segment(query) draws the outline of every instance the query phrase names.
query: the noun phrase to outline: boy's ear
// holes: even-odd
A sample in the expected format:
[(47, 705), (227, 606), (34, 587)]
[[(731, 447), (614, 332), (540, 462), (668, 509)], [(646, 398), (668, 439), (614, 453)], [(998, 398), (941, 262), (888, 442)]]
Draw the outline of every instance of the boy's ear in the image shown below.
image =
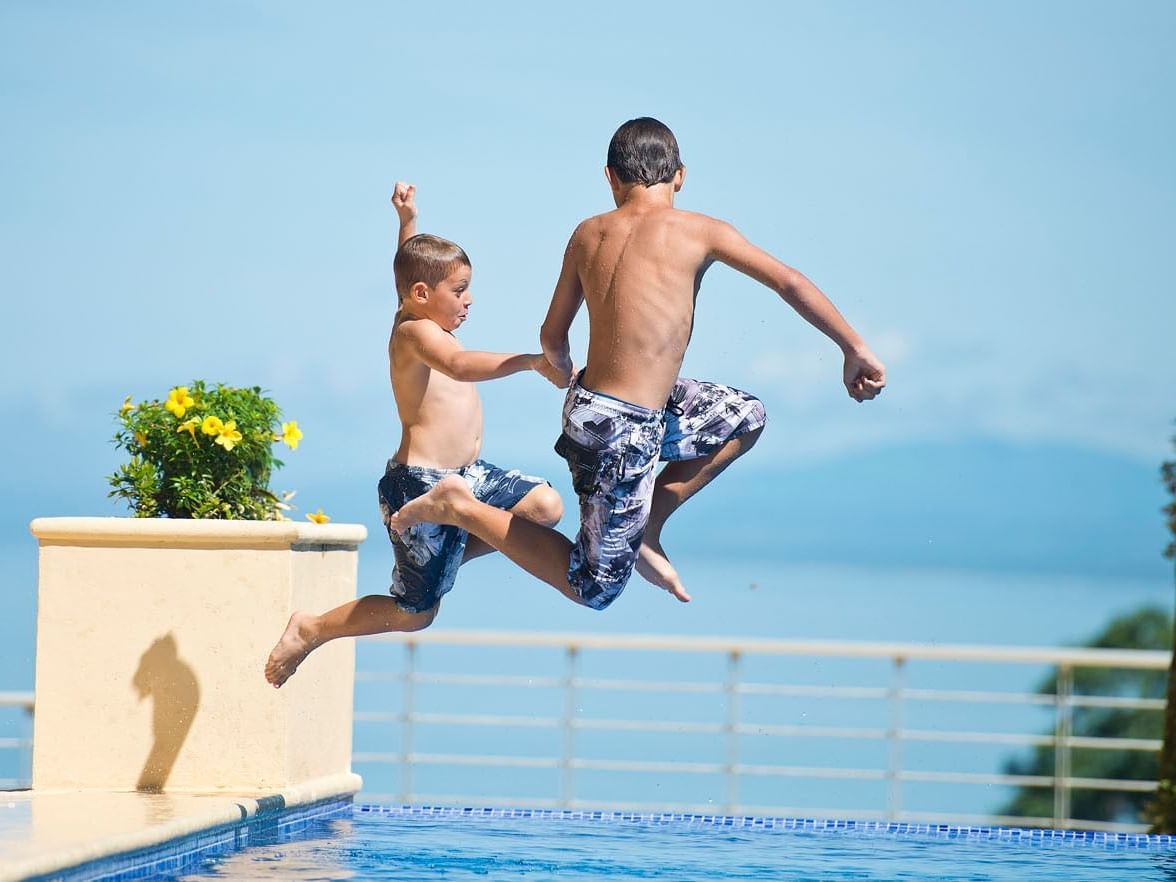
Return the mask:
[(615, 172), (611, 167), (606, 165), (604, 168), (604, 172), (606, 180), (610, 187), (614, 192), (620, 189), (621, 183)]
[(427, 304), (429, 297), (429, 287), (422, 282), (416, 282), (411, 286), (408, 299), (415, 303), (422, 305)]
[(673, 184), (673, 189), (675, 193), (679, 192), (682, 188), (686, 174), (686, 167), (681, 164), (675, 174), (672, 182)]

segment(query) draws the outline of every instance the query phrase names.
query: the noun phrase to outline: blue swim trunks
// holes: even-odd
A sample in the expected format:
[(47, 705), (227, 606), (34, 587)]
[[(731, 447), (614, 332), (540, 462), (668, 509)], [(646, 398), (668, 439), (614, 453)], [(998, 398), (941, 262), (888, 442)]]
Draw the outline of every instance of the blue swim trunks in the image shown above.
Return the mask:
[[(453, 586), (468, 540), (468, 532), (455, 526), (420, 522), (400, 535), (388, 530), (394, 548), (395, 564), (390, 594), (400, 607), (410, 613), (420, 613), (432, 609)], [(477, 499), (489, 505), (505, 510), (513, 508), (535, 487), (548, 483), (541, 478), (524, 475), (517, 470), (506, 471), (482, 460), (458, 469), (442, 469), (411, 466), (388, 460), (385, 476), (378, 483), (379, 504), (386, 528), (392, 515), (409, 501), (423, 495), (447, 475), (459, 475), (464, 479)]]
[(564, 404), (563, 431), (554, 448), (568, 462), (574, 488), (580, 500), (580, 529), (572, 550), (568, 574), (569, 583), (590, 607), (603, 610), (620, 594), (631, 575), (649, 516), (657, 461), (686, 460), (706, 456), (734, 438), (762, 427), (767, 418), (760, 399), (728, 386), (679, 377), (663, 410), (653, 410), (586, 388), (577, 380), (570, 388)]

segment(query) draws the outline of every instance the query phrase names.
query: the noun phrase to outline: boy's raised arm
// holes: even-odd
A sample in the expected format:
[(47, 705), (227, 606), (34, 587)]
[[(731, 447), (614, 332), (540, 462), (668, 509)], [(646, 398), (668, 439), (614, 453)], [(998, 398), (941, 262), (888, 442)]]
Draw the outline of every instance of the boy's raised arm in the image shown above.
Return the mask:
[(524, 371), (535, 370), (559, 388), (567, 388), (570, 378), (568, 374), (554, 369), (542, 353), (528, 354), (496, 353), (463, 349), (452, 335), (428, 320), (403, 323), (396, 332), (403, 341), (409, 344), (423, 363), (453, 379), (464, 382), (475, 382), (500, 378)]
[(711, 256), (773, 289), (807, 321), (831, 339), (842, 349), (845, 359), (843, 380), (851, 397), (860, 402), (875, 398), (885, 385), (885, 368), (827, 297), (804, 275), (751, 243), (729, 224), (714, 220), (711, 232)]
[(399, 216), (400, 226), (398, 240), (398, 247), (416, 234), (417, 209), (415, 203), (415, 185), (397, 181), (395, 185), (391, 201)]
[(540, 339), (541, 347), (546, 358), (556, 369), (570, 377), (573, 367), (570, 355), (569, 330), (584, 298), (574, 255), (579, 227), (566, 247), (561, 270), (546, 317), (540, 329)]

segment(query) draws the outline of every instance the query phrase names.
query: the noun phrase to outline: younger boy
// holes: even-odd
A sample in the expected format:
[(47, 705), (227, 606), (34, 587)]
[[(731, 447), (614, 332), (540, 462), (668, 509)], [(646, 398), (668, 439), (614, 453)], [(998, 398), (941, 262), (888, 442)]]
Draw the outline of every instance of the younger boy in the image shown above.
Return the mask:
[[(470, 291), (471, 263), (463, 250), (452, 242), (426, 234), (416, 235), (415, 187), (397, 182), (392, 200), (400, 219), (399, 248), (393, 265), (399, 304), (389, 342), (390, 379), (402, 428), (402, 440), (377, 487), (384, 519), (446, 477), (461, 482), (474, 499), (548, 528), (559, 522), (563, 505), (557, 492), (542, 479), (500, 469), (478, 458), (482, 439), (482, 410), (475, 383), (533, 369), (560, 388), (568, 387), (571, 370), (557, 371), (542, 354), (504, 354), (464, 350), (452, 333), (466, 320), (472, 300)], [(422, 523), (398, 534), (390, 532), (396, 560), (390, 596), (368, 595), (317, 616), (303, 610), (294, 613), (266, 663), (265, 678), (279, 688), (313, 649), (332, 639), (393, 631), (415, 631), (427, 627), (437, 614), (441, 597), (452, 588), (460, 564), (495, 550), (458, 527)]]
[[(727, 223), (672, 207), (686, 175), (672, 131), (656, 120), (642, 117), (623, 124), (611, 140), (605, 172), (617, 209), (581, 222), (572, 235), (541, 334), (542, 348), (552, 363), (570, 372), (568, 330), (582, 302), (588, 302), (589, 342), (586, 365), (569, 390), (563, 410), (563, 432), (555, 448), (567, 460), (580, 502), (581, 526), (574, 544), (557, 532), (482, 505), (457, 482), (444, 481), (397, 512), (388, 525), (395, 532), (426, 520), (458, 525), (473, 533), (567, 596), (594, 609), (604, 609), (621, 593), (635, 565), (644, 576), (684, 601), (690, 598), (660, 544), (666, 518), (754, 444), (766, 423), (762, 404), (751, 395), (723, 386), (677, 376), (693, 329), (695, 302), (704, 272), (717, 260), (767, 285), (843, 351), (843, 379), (850, 396), (859, 402), (875, 398), (886, 383), (884, 367), (824, 295), (806, 277), (750, 243)], [(670, 463), (654, 478), (658, 459)]]

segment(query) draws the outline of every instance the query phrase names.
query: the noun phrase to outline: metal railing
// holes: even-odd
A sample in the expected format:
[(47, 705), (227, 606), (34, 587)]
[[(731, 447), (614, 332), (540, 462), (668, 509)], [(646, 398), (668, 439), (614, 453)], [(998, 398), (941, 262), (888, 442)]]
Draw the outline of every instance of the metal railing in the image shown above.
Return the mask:
[[(17, 751), (16, 760), (12, 765), (17, 769), (17, 775), (13, 777), (0, 777), (0, 790), (13, 790), (29, 788), (31, 781), (31, 756), (32, 740), (30, 735), (10, 737), (0, 737), (0, 751)], [(33, 692), (0, 691), (0, 709), (15, 708), (24, 712), (23, 728), (27, 733), (31, 733), (31, 725), (34, 708)]]
[[(435, 631), (365, 638), (363, 642), (403, 645), (401, 671), (358, 671), (357, 684), (386, 682), (400, 688), (400, 711), (357, 709), (354, 723), (396, 727), (400, 743), (391, 751), (355, 751), (354, 763), (395, 767), (400, 781), (394, 793), (365, 793), (372, 800), (597, 809), (700, 811), (706, 813), (792, 815), (994, 824), (1023, 824), (1131, 832), (1145, 829), (1139, 824), (1089, 821), (1070, 817), (1074, 790), (1146, 793), (1156, 788), (1152, 781), (1079, 777), (1072, 775), (1073, 750), (1156, 752), (1159, 739), (1075, 736), (1072, 715), (1082, 707), (1163, 712), (1163, 699), (1074, 694), (1075, 669), (1166, 670), (1170, 654), (1147, 651), (703, 638), (618, 635)], [(1053, 811), (1050, 817), (1007, 816), (946, 811), (912, 811), (904, 805), (908, 785), (927, 784), (1045, 788), (1053, 791)], [(906, 684), (911, 662), (929, 662), (1051, 666), (1056, 672), (1055, 694), (949, 688), (915, 688)], [(1053, 775), (1029, 775), (909, 767), (907, 752), (918, 744), (1053, 748)], [(552, 770), (559, 778), (549, 793), (518, 796), (421, 793), (415, 785), (415, 770), (432, 766)], [(868, 780), (885, 786), (884, 800), (874, 808), (752, 804), (741, 799), (741, 783), (758, 779)], [(804, 659), (877, 660), (888, 666), (887, 685), (816, 685), (745, 679), (744, 670), (749, 658), (787, 656)], [(702, 801), (591, 800), (576, 796), (585, 772), (717, 777), (723, 782)], [(562, 671), (538, 676), (480, 672), (428, 672), (419, 661), (424, 646), (556, 650), (562, 657)], [(561, 711), (555, 715), (421, 711), (421, 688), (436, 685), (502, 690), (553, 690), (562, 694)], [(710, 655), (725, 661), (725, 674), (712, 680), (619, 678), (583, 675), (584, 656), (625, 652)], [(813, 739), (841, 743), (879, 742), (886, 747), (882, 767), (745, 762), (740, 755), (745, 739)], [(596, 732), (710, 736), (720, 756), (707, 762), (582, 756), (578, 735)], [(987, 731), (909, 726), (904, 722), (914, 706), (1036, 707), (1052, 711), (1053, 733)], [(558, 733), (558, 749), (546, 755), (419, 751), (416, 746), (420, 727), (551, 731)], [(721, 712), (706, 720), (673, 720), (635, 714), (622, 719), (581, 714), (580, 698), (594, 692), (637, 695), (715, 696), (723, 700)], [(853, 703), (852, 725), (754, 722), (745, 718), (745, 698), (800, 699), (812, 706), (826, 699)], [(32, 692), (0, 692), (0, 708), (21, 708), (27, 715), (26, 731), (30, 731), (34, 704)], [(0, 737), (0, 750), (16, 750), (20, 770), (31, 770), (31, 737)], [(28, 773), (0, 780), (0, 790), (29, 787)], [(877, 725), (861, 725), (861, 719), (880, 716), (868, 703), (881, 703), (884, 717)]]
[[(1146, 794), (1156, 788), (1153, 781), (1075, 777), (1071, 768), (1074, 750), (1156, 752), (1160, 740), (1122, 737), (1085, 737), (1074, 734), (1073, 714), (1080, 707), (1163, 712), (1163, 699), (1074, 694), (1075, 669), (1163, 670), (1169, 666), (1169, 653), (1153, 651), (705, 638), (622, 635), (433, 631), (365, 638), (365, 642), (402, 644), (404, 653), (401, 671), (358, 671), (357, 686), (381, 682), (401, 687), (400, 711), (357, 709), (356, 726), (373, 724), (398, 728), (399, 743), (394, 750), (356, 750), (353, 762), (396, 767), (400, 781), (394, 792), (365, 794), (366, 798), (398, 801), (602, 809), (700, 811), (709, 813), (789, 815), (1065, 827), (1131, 832), (1146, 829), (1136, 823), (1091, 821), (1071, 817), (1071, 798), (1076, 789)], [(903, 798), (914, 785), (1051, 788), (1054, 808), (1049, 818), (906, 809)], [(1056, 670), (1055, 694), (950, 688), (915, 688), (906, 684), (911, 663), (1049, 666)], [(417, 770), (432, 766), (552, 770), (559, 778), (551, 792), (526, 796), (419, 793), (414, 778)], [(740, 797), (744, 784), (759, 779), (871, 780), (886, 789), (882, 804), (870, 808), (749, 804)], [(942, 744), (967, 752), (990, 746), (1053, 748), (1054, 762), (1051, 776), (909, 767), (906, 753), (921, 744)], [(704, 802), (587, 800), (577, 795), (585, 772), (719, 777), (722, 785), (710, 787)], [(783, 656), (812, 660), (869, 660), (888, 666), (888, 683), (879, 686), (806, 684), (748, 680), (743, 673), (749, 659)], [(563, 693), (562, 712), (548, 715), (422, 711), (422, 687), (443, 685), (500, 690), (555, 690)], [(631, 653), (700, 654), (725, 660), (725, 672), (712, 680), (661, 680), (587, 676), (581, 672), (586, 655)], [(590, 732), (710, 735), (718, 757), (705, 761), (589, 757), (578, 750), (579, 735)], [(881, 767), (845, 765), (796, 765), (744, 761), (740, 753), (749, 739), (818, 739), (838, 743), (881, 742), (886, 758)], [(421, 664), (421, 647), (552, 650), (562, 653), (562, 670), (537, 676), (488, 673), (481, 654), (477, 673), (430, 672)], [(909, 726), (905, 722), (912, 708), (944, 708), (950, 705), (1035, 707), (1052, 712), (1052, 734)], [(466, 752), (425, 752), (417, 747), (421, 727), (457, 727), (468, 730), (556, 730), (559, 747), (546, 755)], [(721, 711), (708, 720), (671, 720), (633, 714), (626, 718), (602, 718), (579, 713), (582, 697), (593, 692), (663, 695), (712, 695), (721, 698)], [(811, 708), (826, 700), (852, 702), (851, 725), (762, 722), (745, 719), (744, 703), (753, 697), (802, 700)], [(860, 723), (880, 714), (866, 702), (882, 703), (881, 718), (875, 726)]]

